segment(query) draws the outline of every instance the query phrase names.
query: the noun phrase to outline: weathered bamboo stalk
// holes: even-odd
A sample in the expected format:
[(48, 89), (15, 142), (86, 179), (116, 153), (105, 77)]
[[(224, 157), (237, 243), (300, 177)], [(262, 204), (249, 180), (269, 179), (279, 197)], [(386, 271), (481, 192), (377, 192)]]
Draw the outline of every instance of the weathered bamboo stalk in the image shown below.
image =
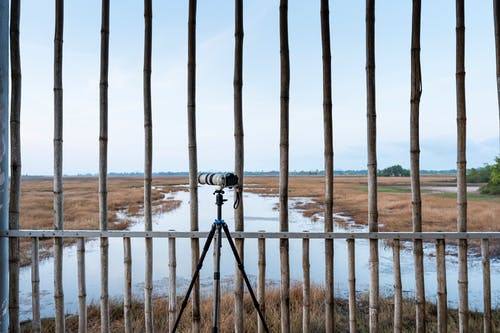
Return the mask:
[[(62, 167), (63, 153), (63, 102), (62, 69), (63, 47), (64, 0), (56, 0), (55, 5), (55, 25), (54, 48), (54, 229), (59, 230), (64, 229), (64, 215)], [(54, 288), (55, 310), (55, 329), (57, 333), (61, 333), (65, 331), (64, 305), (64, 298), (62, 278), (63, 262), (63, 240), (60, 238), (54, 238)]]
[(144, 301), (145, 331), (148, 332), (153, 332), (153, 302), (152, 298), (153, 282), (153, 241), (151, 237), (147, 237), (145, 240), (145, 274), (144, 295), (145, 299)]
[[(190, 208), (190, 227), (191, 231), (198, 231), (198, 197), (197, 174), (197, 154), (196, 131), (196, 14), (197, 0), (189, 0), (188, 35), (188, 77), (187, 81), (188, 89), (187, 95), (188, 131), (189, 174)], [(192, 304), (192, 333), (200, 332), (200, 285), (198, 279), (193, 287)], [(196, 270), (199, 254), (199, 239), (192, 238), (191, 243), (191, 266), (193, 274)]]
[[(9, 198), (9, 230), (15, 230), (19, 229), (19, 213), (20, 197), (21, 175), (21, 153), (20, 122), (21, 100), (21, 65), (19, 36), (20, 14), (20, 0), (11, 0), (10, 37), (11, 81), (12, 85), (11, 92), (10, 131), (11, 151), (10, 155), (11, 161), (10, 191)], [(19, 238), (9, 238), (9, 332), (20, 332), (19, 313)]]
[[(143, 81), (144, 119), (145, 141), (145, 155), (144, 178), (144, 207), (145, 231), (152, 231), (152, 135), (151, 84), (152, 23), (152, 0), (144, 0), (144, 19), (145, 23), (144, 36), (144, 58)], [(144, 300), (145, 306), (144, 310), (145, 320), (145, 331), (149, 333), (153, 332), (153, 303), (152, 299), (153, 281), (153, 253), (152, 238), (145, 238), (145, 259), (146, 267), (145, 271)]]
[[(108, 204), (107, 163), (108, 129), (108, 79), (109, 57), (109, 0), (102, 0), (101, 19), (101, 34), (100, 57), (100, 121), (99, 152), (99, 204), (100, 230), (108, 230)], [(107, 238), (100, 238), (101, 260), (101, 296), (100, 303), (101, 325), (101, 333), (109, 332), (110, 327), (109, 318), (109, 295), (108, 282), (109, 262), (108, 253), (109, 243)]]
[[(376, 131), (375, 74), (375, 0), (366, 0), (366, 73), (367, 95), (367, 117), (368, 175), (368, 223), (370, 232), (378, 232), (378, 215), (377, 192), (377, 165), (376, 142)], [(369, 322), (370, 332), (374, 333), (378, 333), (379, 301), (379, 272), (378, 243), (378, 239), (370, 239), (370, 246), (369, 264), (370, 274), (369, 313)]]
[(469, 313), (468, 306), (468, 280), (467, 257), (467, 240), (462, 239), (457, 243), (459, 244), (458, 255), (459, 272), (458, 275), (459, 301), (459, 333), (465, 333), (469, 331), (468, 326)]
[(394, 277), (394, 329), (394, 333), (402, 333), (402, 285), (401, 276), (400, 253), (400, 239), (393, 239), (393, 261), (394, 269), (393, 267)]
[[(288, 0), (280, 0), (279, 13), (280, 45), (281, 86), (280, 107), (280, 166), (279, 189), (279, 207), (280, 231), (288, 231), (288, 182), (289, 160), (289, 98), (290, 76), (290, 67), (288, 37)], [(280, 239), (280, 258), (281, 268), (280, 273), (281, 287), (280, 291), (281, 311), (281, 331), (284, 333), (290, 332), (290, 294), (289, 296), (290, 284), (289, 249), (289, 244), (288, 239)]]
[(85, 266), (85, 238), (79, 238), (77, 245), (77, 255), (78, 277), (78, 288), (79, 310), (79, 319), (78, 332), (83, 333), (87, 332), (87, 317), (86, 294)]
[(173, 330), (177, 314), (177, 308), (176, 285), (176, 244), (175, 237), (170, 237), (168, 242), (169, 244), (169, 307), (168, 312), (169, 310), (169, 332), (173, 332)]
[(131, 241), (129, 237), (123, 237), (124, 255), (124, 292), (124, 331), (127, 333), (132, 333), (132, 315), (131, 311), (132, 293), (132, 266), (131, 245)]
[[(413, 232), (422, 232), (422, 207), (420, 181), (420, 157), (419, 134), (419, 114), (420, 100), (422, 92), (421, 67), (420, 60), (420, 37), (421, 15), (421, 0), (413, 0), (412, 17), (411, 58), (411, 98), (410, 103), (411, 107), (410, 116), (410, 142), (411, 172), (412, 212), (412, 216)], [(422, 333), (426, 331), (425, 310), (425, 294), (422, 240), (418, 239), (414, 241), (415, 288), (416, 308), (416, 332)]]
[[(239, 183), (235, 193), (239, 198), (240, 202), (234, 213), (235, 215), (235, 231), (244, 231), (244, 207), (243, 203), (244, 163), (244, 140), (242, 100), (243, 70), (243, 39), (244, 35), (243, 24), (243, 0), (235, 0), (235, 33), (234, 78), (233, 84), (234, 92), (234, 125), (235, 147), (235, 172), (238, 177)], [(242, 274), (235, 265), (235, 289), (234, 294), (235, 306), (235, 332), (244, 332), (243, 321), (244, 317), (243, 296), (244, 291)], [(244, 239), (240, 238), (235, 238), (235, 244), (242, 262), (244, 261)]]
[(491, 292), (490, 269), (489, 239), (482, 239), (481, 242), (482, 264), (483, 272), (483, 310), (484, 314), (483, 319), (483, 333), (491, 333), (492, 331), (491, 303)]
[[(497, 98), (499, 117), (499, 133), (500, 131), (500, 20), (499, 15), (500, 7), (499, 0), (493, 0), (493, 11), (494, 21), (495, 39), (496, 61), (496, 70), (497, 92)], [(499, 137), (499, 147), (500, 145), (500, 135)]]
[(31, 271), (32, 293), (32, 324), (31, 326), (32, 332), (37, 333), (41, 332), (40, 302), (40, 290), (39, 283), (40, 285), (39, 268), (39, 238), (32, 238), (31, 264)]
[[(329, 232), (333, 231), (333, 146), (332, 113), (332, 94), (331, 71), (330, 23), (329, 10), (329, 0), (322, 0), (320, 9), (321, 25), (322, 51), (323, 83), (323, 112), (324, 134), (324, 154), (325, 176), (325, 200), (324, 231)], [(328, 332), (334, 332), (334, 276), (333, 272), (334, 254), (333, 240), (327, 239), (325, 242), (325, 286), (326, 290), (325, 305), (325, 330)]]
[(101, 258), (100, 262), (101, 280), (100, 312), (101, 318), (101, 333), (109, 332), (109, 282), (109, 277), (108, 273), (109, 269), (109, 258), (108, 254), (109, 242), (108, 238), (102, 237), (100, 239)]
[(310, 332), (310, 269), (309, 246), (309, 238), (304, 238), (302, 242), (302, 256), (303, 278), (303, 309), (302, 328), (302, 332)]
[[(266, 248), (265, 244), (266, 240), (263, 238), (258, 238), (258, 278), (257, 293), (257, 297), (260, 307), (262, 313), (265, 319), (265, 280), (266, 258)], [(265, 332), (264, 325), (257, 314), (258, 329), (258, 333), (262, 333)], [(258, 232), (266, 232), (262, 230)]]
[[(456, 91), (457, 113), (457, 231), (463, 232), (467, 232), (467, 194), (466, 171), (466, 109), (465, 86), (465, 35), (464, 0), (456, 0)], [(458, 279), (459, 293), (459, 331), (462, 333), (468, 332), (468, 320), (469, 316), (468, 303), (467, 253), (467, 240), (463, 239), (459, 241), (459, 249), (458, 253), (459, 261), (459, 275)]]
[[(8, 186), (9, 168), (8, 161), (9, 139), (8, 140), (9, 85), (9, 0), (4, 0), (0, 2), (0, 114), (2, 118), (0, 121), (0, 138), (1, 142), (0, 146), (3, 152), (0, 156), (0, 177), (1, 181), (0, 200), (0, 230), (9, 230), (8, 203), (8, 197), (9, 191)], [(0, 301), (3, 311), (0, 311), (0, 331), (8, 331), (9, 327), (9, 311), (7, 310), (9, 299), (9, 242), (7, 238), (1, 236), (0, 241)]]
[(436, 252), (437, 274), (437, 309), (438, 331), (440, 333), (447, 333), (447, 293), (446, 278), (445, 245), (445, 241), (442, 239), (438, 239), (436, 242)]
[(348, 255), (348, 274), (349, 296), (349, 329), (351, 333), (356, 333), (356, 298), (355, 275), (355, 239), (347, 239)]

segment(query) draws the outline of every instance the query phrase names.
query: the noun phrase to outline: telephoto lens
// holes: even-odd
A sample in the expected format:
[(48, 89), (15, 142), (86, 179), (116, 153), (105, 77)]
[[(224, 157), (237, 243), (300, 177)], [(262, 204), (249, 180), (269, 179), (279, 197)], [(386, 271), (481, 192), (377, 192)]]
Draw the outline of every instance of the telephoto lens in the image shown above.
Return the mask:
[(238, 184), (238, 178), (235, 174), (231, 173), (200, 173), (198, 176), (198, 182), (201, 184), (213, 185), (222, 187), (232, 187)]

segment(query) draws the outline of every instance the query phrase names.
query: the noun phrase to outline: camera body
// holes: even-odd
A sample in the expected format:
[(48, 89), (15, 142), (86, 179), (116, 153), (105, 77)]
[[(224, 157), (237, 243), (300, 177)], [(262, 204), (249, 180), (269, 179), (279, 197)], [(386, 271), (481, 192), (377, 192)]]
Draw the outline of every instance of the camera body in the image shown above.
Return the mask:
[(198, 176), (198, 180), (199, 184), (205, 184), (218, 186), (222, 188), (226, 187), (231, 188), (238, 184), (238, 176), (232, 173), (200, 173)]

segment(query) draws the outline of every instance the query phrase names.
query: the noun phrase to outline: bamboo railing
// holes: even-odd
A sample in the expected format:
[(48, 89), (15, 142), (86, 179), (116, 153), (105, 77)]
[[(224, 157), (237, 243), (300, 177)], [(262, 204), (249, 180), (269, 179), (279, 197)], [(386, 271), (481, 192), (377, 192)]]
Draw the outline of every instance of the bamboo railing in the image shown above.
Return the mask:
[[(63, 83), (62, 79), (63, 37), (64, 5), (64, 0), (56, 0), (55, 5), (55, 18), (54, 51), (54, 182), (54, 229), (63, 231), (64, 227), (63, 183), (63, 119)], [(54, 291), (56, 318), (55, 329), (57, 333), (61, 333), (65, 332), (64, 306), (64, 298), (62, 280), (63, 260), (63, 246), (62, 239), (56, 238), (54, 241), (54, 255), (55, 259), (54, 274), (57, 278), (54, 281)]]
[[(366, 0), (366, 59), (367, 119), (367, 154), (368, 162), (367, 166), (368, 172), (368, 226), (370, 232), (378, 232), (378, 226), (377, 164), (376, 141), (377, 132), (376, 127), (375, 62), (375, 0)], [(369, 261), (370, 273), (369, 320), (370, 331), (374, 333), (378, 333), (379, 299), (379, 270), (378, 239), (370, 239), (370, 257)]]
[[(196, 114), (196, 22), (197, 0), (189, 0), (188, 25), (188, 74), (187, 83), (188, 87), (187, 104), (188, 126), (188, 142), (189, 164), (189, 180), (190, 202), (190, 231), (198, 231), (198, 196), (197, 175), (198, 171), (197, 162)], [(198, 281), (194, 287), (193, 291), (192, 322), (193, 323), (192, 332), (196, 333), (200, 332), (200, 286)], [(196, 269), (199, 255), (199, 239), (191, 239), (191, 264), (193, 273)]]
[[(356, 240), (387, 240), (393, 243), (394, 298), (394, 331), (400, 333), (402, 321), (401, 273), (399, 259), (399, 240), (414, 241), (436, 241), (437, 285), (437, 316), (439, 332), (446, 332), (448, 311), (447, 306), (445, 255), (445, 242), (463, 239), (480, 240), (483, 261), (484, 301), (484, 313), (483, 317), (485, 332), (491, 332), (491, 295), (489, 262), (490, 263), (488, 244), (490, 240), (500, 241), (500, 232), (483, 233), (479, 232), (353, 232), (260, 232), (231, 232), (232, 238), (258, 239), (256, 246), (259, 255), (256, 263), (258, 274), (256, 285), (258, 297), (262, 309), (265, 314), (265, 278), (267, 268), (265, 262), (267, 240), (273, 239), (302, 239), (303, 295), (303, 312), (302, 327), (305, 333), (310, 331), (310, 309), (312, 300), (310, 293), (310, 246), (309, 241), (346, 240), (348, 249), (348, 284), (349, 324), (350, 332), (357, 332), (356, 312), (355, 265), (370, 258), (355, 257), (355, 248)], [(78, 257), (79, 305), (79, 332), (85, 332), (88, 318), (85, 308), (85, 300), (84, 247), (85, 241), (94, 238), (122, 238), (124, 246), (124, 300), (123, 307), (125, 332), (131, 332), (131, 269), (132, 265), (131, 238), (168, 239), (168, 261), (163, 261), (168, 267), (169, 289), (168, 293), (169, 305), (169, 324), (171, 328), (178, 310), (176, 303), (177, 257), (176, 240), (184, 238), (201, 239), (208, 237), (208, 232), (173, 231), (137, 231), (39, 230), (14, 230), (10, 231), (0, 231), (0, 237), (19, 238), (32, 238), (32, 304), (33, 331), (40, 325), (40, 301), (39, 282), (40, 284), (38, 253), (39, 244), (37, 239), (50, 237), (56, 239), (77, 238)], [(61, 279), (59, 275), (54, 280)], [(256, 316), (255, 321), (260, 322)]]
[[(290, 66), (288, 36), (288, 0), (280, 0), (279, 11), (280, 63), (280, 80), (281, 84), (280, 99), (280, 151), (279, 196), (279, 230), (283, 232), (288, 231), (288, 189), (289, 157), (289, 102), (290, 80)], [(290, 275), (289, 252), (289, 246), (288, 239), (280, 239), (280, 271), (281, 276), (280, 280), (281, 284), (280, 296), (281, 304), (281, 331), (286, 333), (290, 332)]]
[[(243, 25), (243, 0), (235, 0), (235, 38), (234, 61), (234, 77), (233, 81), (234, 97), (234, 115), (235, 161), (235, 173), (238, 177), (238, 186), (236, 194), (239, 198), (240, 202), (234, 213), (235, 227), (235, 231), (244, 231), (244, 206), (243, 202), (244, 164), (244, 143), (243, 139), (244, 135), (243, 122), (243, 43), (244, 34)], [(239, 270), (235, 268), (235, 285), (234, 289), (235, 311), (235, 332), (240, 333), (244, 333), (243, 320), (244, 313), (243, 294), (244, 290), (243, 285), (243, 278)], [(244, 239), (235, 239), (235, 243), (241, 260), (244, 260)]]
[[(322, 52), (323, 86), (323, 116), (324, 138), (324, 156), (325, 178), (325, 192), (324, 231), (329, 232), (333, 231), (333, 176), (334, 172), (333, 159), (333, 132), (332, 109), (332, 86), (330, 32), (330, 25), (329, 0), (322, 0), (320, 10)], [(325, 287), (326, 291), (325, 308), (325, 330), (328, 332), (334, 332), (334, 275), (333, 271), (334, 251), (334, 245), (332, 240), (325, 240)]]
[[(9, 118), (9, 68), (14, 69), (9, 61), (9, 1), (0, 1), (0, 118), (0, 148), (2, 152), (0, 155), (0, 203), (0, 228), (5, 230), (9, 228), (9, 214), (8, 210), (9, 200), (9, 174), (8, 170), (9, 166), (8, 150), (9, 134), (8, 126)], [(9, 276), (18, 272), (9, 272), (9, 255), (9, 240), (2, 237), (0, 240), (0, 301), (3, 311), (0, 311), (0, 331), (9, 331), (9, 317), (12, 312), (9, 302)], [(14, 317), (15, 326), (17, 326), (18, 319)]]
[[(333, 233), (333, 171), (332, 82), (329, 0), (321, 0), (320, 12), (323, 74), (323, 122), (324, 126), (325, 206), (324, 232), (289, 232), (288, 217), (290, 56), (288, 41), (288, 0), (280, 0), (279, 12), (280, 68), (280, 123), (279, 232), (244, 232), (243, 202), (236, 211), (234, 238), (242, 259), (244, 238), (258, 238), (258, 267), (257, 294), (261, 309), (265, 314), (266, 252), (266, 239), (279, 239), (280, 263), (280, 312), (282, 332), (291, 332), (289, 239), (302, 239), (303, 295), (302, 330), (310, 331), (310, 239), (322, 239), (325, 247), (325, 329), (330, 332), (335, 331), (334, 300), (334, 239), (347, 239), (348, 255), (348, 273), (349, 329), (356, 332), (356, 239), (368, 239), (370, 244), (369, 267), (370, 279), (369, 302), (369, 324), (371, 333), (379, 330), (379, 240), (392, 240), (394, 273), (394, 332), (402, 332), (402, 292), (400, 258), (400, 240), (414, 241), (416, 318), (416, 331), (426, 331), (424, 274), (422, 241), (436, 242), (438, 332), (447, 331), (446, 241), (458, 241), (459, 279), (459, 332), (469, 332), (467, 261), (468, 240), (475, 239), (481, 242), (484, 294), (484, 332), (492, 332), (489, 240), (500, 240), (500, 233), (467, 233), (465, 69), (465, 17), (463, 0), (456, 0), (457, 176), (457, 232), (422, 233), (420, 186), (419, 106), (422, 89), (420, 66), (420, 0), (414, 0), (412, 13), (410, 126), (411, 130), (412, 210), (413, 232), (378, 233), (375, 66), (375, 0), (366, 0), (366, 97), (368, 177), (368, 233)], [(199, 254), (199, 239), (207, 237), (207, 233), (198, 231), (197, 145), (196, 128), (196, 36), (197, 0), (189, 0), (188, 26), (187, 101), (190, 206), (190, 231), (153, 232), (151, 220), (152, 162), (151, 67), (152, 37), (152, 0), (144, 0), (144, 66), (143, 70), (145, 147), (144, 196), (145, 226), (144, 232), (108, 231), (108, 188), (107, 169), (109, 33), (110, 0), (102, 0), (99, 99), (99, 209), (100, 231), (64, 231), (63, 154), (63, 83), (62, 79), (64, 0), (55, 0), (54, 69), (54, 230), (41, 231), (18, 230), (21, 164), (20, 132), (21, 92), (21, 72), (19, 40), (20, 1), (0, 0), (1, 18), (6, 17), (6, 9), (11, 2), (10, 37), (12, 90), (11, 97), (11, 174), (9, 212), (9, 230), (0, 231), (0, 238), (9, 238), (9, 270), (10, 276), (9, 315), (11, 332), (19, 331), (19, 238), (31, 238), (32, 306), (32, 331), (41, 331), (40, 307), (39, 238), (54, 238), (54, 280), (55, 332), (65, 332), (65, 320), (62, 255), (64, 238), (77, 238), (79, 332), (87, 331), (87, 293), (85, 275), (85, 242), (91, 238), (99, 238), (101, 251), (101, 295), (100, 304), (101, 332), (109, 332), (108, 257), (108, 238), (122, 238), (124, 253), (124, 326), (126, 332), (132, 332), (132, 257), (131, 238), (144, 238), (146, 243), (144, 300), (145, 332), (153, 332), (153, 261), (152, 244), (154, 238), (168, 238), (169, 258), (169, 324), (177, 314), (176, 294), (177, 263), (176, 252), (176, 238), (189, 238), (191, 242), (191, 270), (196, 270)], [(243, 0), (235, 0), (234, 101), (235, 169), (242, 186), (244, 173), (243, 119)], [(243, 333), (243, 286), (241, 277), (236, 269), (235, 277), (234, 330)], [(5, 60), (9, 52), (2, 34), (1, 113), (7, 115), (8, 80), (5, 76)], [(194, 287), (192, 309), (192, 332), (200, 332), (200, 286), (198, 282)], [(498, 0), (493, 0), (494, 14), (497, 78), (500, 72), (500, 44), (498, 16)], [(0, 31), (6, 34), (9, 21), (2, 18)], [(4, 139), (3, 152), (8, 151), (8, 143)], [(259, 320), (258, 329), (262, 333), (264, 329)], [(6, 120), (2, 119), (2, 128), (6, 128)], [(2, 177), (6, 177), (8, 171), (2, 170)], [(497, 100), (500, 107), (500, 87)], [(2, 195), (7, 191), (4, 185)]]
[[(16, 0), (11, 2), (10, 46), (12, 91), (11, 100), (10, 127), (11, 153), (11, 170), (9, 200), (9, 229), (19, 229), (20, 192), (21, 182), (21, 147), (20, 124), (21, 102), (21, 66), (19, 32), (21, 6), (20, 0)], [(9, 322), (9, 332), (20, 332), (19, 320), (16, 319), (19, 315), (19, 239), (11, 238), (9, 243), (9, 317), (14, 319)]]

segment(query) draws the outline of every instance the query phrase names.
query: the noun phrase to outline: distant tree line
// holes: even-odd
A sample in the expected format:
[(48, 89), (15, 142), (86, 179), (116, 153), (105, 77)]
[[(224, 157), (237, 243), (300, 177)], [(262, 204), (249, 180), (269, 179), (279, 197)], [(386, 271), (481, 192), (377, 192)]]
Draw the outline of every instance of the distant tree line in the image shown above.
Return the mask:
[[(334, 170), (334, 175), (339, 176), (367, 176), (367, 169), (348, 169), (346, 170)], [(402, 168), (405, 172), (399, 173), (393, 171), (399, 169), (400, 165), (396, 165), (382, 170), (378, 170), (378, 175), (383, 176), (387, 175), (392, 176), (400, 175), (405, 176), (409, 176), (409, 170)], [(292, 176), (324, 176), (324, 170), (315, 169), (317, 170), (296, 170), (288, 172)], [(420, 170), (420, 175), (456, 175), (456, 169), (450, 169), (448, 170)], [(259, 171), (245, 171), (245, 176), (279, 176), (279, 171), (275, 170), (265, 171), (264, 169)], [(189, 176), (189, 172), (185, 171), (162, 171), (158, 172), (154, 172), (152, 176), (171, 176), (176, 177)], [(143, 177), (144, 173), (142, 172), (109, 172), (108, 177)], [(64, 174), (64, 177), (98, 177), (98, 174), (94, 173), (81, 173), (77, 174)], [(37, 175), (23, 174), (22, 178), (51, 178), (53, 175)], [(470, 169), (471, 170), (476, 170), (472, 173), (481, 171), (484, 168)], [(213, 173), (227, 172), (227, 170), (223, 171), (212, 171)], [(487, 180), (483, 181), (477, 181), (478, 182), (487, 182)], [(391, 172), (386, 170), (393, 170)]]
[(378, 171), (378, 176), (387, 177), (408, 177), (410, 176), (410, 172), (408, 169), (404, 169), (401, 165), (394, 165), (387, 168)]
[(495, 163), (491, 165), (486, 164), (483, 168), (473, 169), (475, 168), (470, 169), (467, 175), (467, 181), (471, 183), (487, 183), (480, 187), (480, 192), (484, 194), (492, 194), (496, 195), (500, 194), (500, 156), (495, 158)]

